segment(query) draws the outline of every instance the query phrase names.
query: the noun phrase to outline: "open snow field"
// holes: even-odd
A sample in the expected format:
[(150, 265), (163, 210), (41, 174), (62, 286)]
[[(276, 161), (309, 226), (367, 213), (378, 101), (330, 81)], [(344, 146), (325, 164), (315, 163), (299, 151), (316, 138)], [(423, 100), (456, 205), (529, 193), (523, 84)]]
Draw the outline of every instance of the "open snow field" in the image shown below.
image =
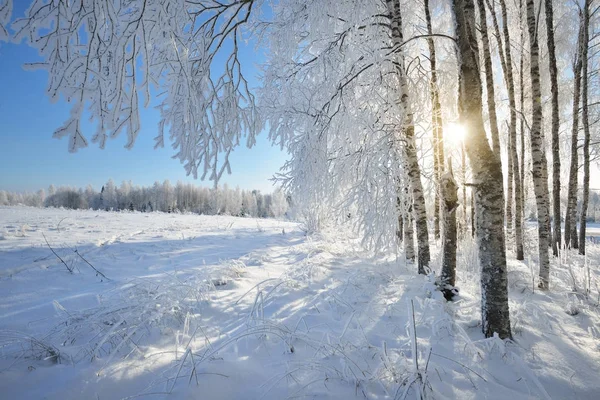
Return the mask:
[[(4, 399), (107, 399), (135, 398), (196, 399), (231, 399), (340, 398), (395, 399), (425, 397), (441, 399), (600, 399), (600, 369), (599, 246), (589, 244), (587, 259), (568, 252), (553, 263), (551, 292), (533, 290), (532, 275), (538, 275), (535, 260), (508, 263), (514, 342), (483, 338), (480, 329), (478, 273), (473, 243), (460, 244), (457, 282), (462, 291), (456, 303), (446, 303), (427, 277), (414, 275), (415, 266), (405, 264), (401, 257), (376, 258), (363, 250), (351, 236), (337, 231), (307, 238), (298, 224), (276, 220), (154, 213), (117, 213), (0, 206), (0, 397)], [(534, 255), (536, 243), (529, 239), (527, 252)], [(432, 268), (440, 267), (436, 249)], [(52, 253), (43, 235), (62, 261)]]

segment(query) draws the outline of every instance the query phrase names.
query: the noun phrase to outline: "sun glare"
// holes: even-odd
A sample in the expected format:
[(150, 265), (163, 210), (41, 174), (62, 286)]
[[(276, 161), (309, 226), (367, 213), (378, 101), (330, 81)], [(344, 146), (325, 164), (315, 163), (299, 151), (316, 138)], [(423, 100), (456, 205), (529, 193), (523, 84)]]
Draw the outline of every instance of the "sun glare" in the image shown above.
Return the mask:
[(464, 127), (460, 124), (452, 122), (446, 125), (444, 131), (444, 138), (454, 145), (458, 145), (462, 144), (465, 138), (466, 133)]

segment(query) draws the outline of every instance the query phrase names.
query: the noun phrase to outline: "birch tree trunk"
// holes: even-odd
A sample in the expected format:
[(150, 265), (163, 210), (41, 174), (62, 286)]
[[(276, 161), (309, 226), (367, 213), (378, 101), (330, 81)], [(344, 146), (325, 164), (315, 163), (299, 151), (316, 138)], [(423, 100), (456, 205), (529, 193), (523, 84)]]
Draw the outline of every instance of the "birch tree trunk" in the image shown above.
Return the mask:
[(585, 255), (587, 210), (588, 206), (589, 198), (590, 170), (590, 132), (588, 110), (588, 59), (589, 37), (589, 18), (590, 0), (585, 0), (583, 12), (583, 36), (582, 57), (582, 81), (581, 85), (582, 95), (582, 122), (584, 134), (583, 157), (583, 166), (584, 172), (582, 188), (582, 206), (580, 216), (579, 251), (579, 255)]
[[(430, 86), (432, 109), (433, 142), (434, 160), (434, 169), (436, 189), (434, 204), (434, 237), (439, 239), (440, 231), (440, 191), (441, 179), (444, 169), (444, 162), (443, 125), (439, 95), (439, 90), (437, 80), (436, 53), (434, 39), (430, 36), (427, 40), (428, 45), (431, 74)], [(424, 0), (424, 5), (427, 29), (427, 35), (433, 35), (431, 19), (429, 0)]]
[[(399, 193), (397, 197), (396, 199), (397, 203), (397, 205), (396, 203), (397, 209), (398, 229), (396, 233), (397, 237), (398, 245), (401, 245), (403, 241), (403, 228), (404, 215), (403, 205), (403, 201), (400, 195)], [(398, 191), (401, 188), (397, 185)], [(400, 193), (399, 191), (397, 192)]]
[(578, 142), (579, 120), (579, 109), (581, 89), (582, 56), (583, 50), (583, 21), (581, 21), (579, 29), (578, 42), (578, 50), (573, 68), (574, 80), (574, 90), (572, 112), (573, 118), (571, 136), (571, 155), (568, 186), (567, 207), (565, 217), (565, 232), (564, 240), (566, 248), (578, 248), (577, 225), (576, 217), (577, 205), (578, 171)]
[[(513, 183), (514, 191), (514, 225), (516, 260), (524, 260), (523, 239), (523, 211), (522, 188), (520, 178), (519, 160), (517, 151), (516, 116), (516, 101), (513, 72), (512, 67), (512, 54), (507, 12), (505, 0), (500, 0), (503, 25), (503, 30), (506, 61), (504, 75), (508, 91), (510, 112), (509, 133), (509, 177), (508, 182)], [(510, 203), (513, 203), (512, 197), (507, 196), (507, 211), (511, 208), (509, 208)], [(509, 216), (507, 212), (507, 221)]]
[(552, 142), (552, 160), (553, 166), (552, 179), (553, 219), (553, 234), (552, 247), (554, 256), (558, 256), (558, 250), (561, 246), (561, 230), (560, 189), (560, 171), (561, 165), (560, 161), (559, 140), (559, 125), (560, 127), (559, 115), (558, 80), (557, 82), (558, 73), (555, 48), (554, 33), (553, 10), (553, 0), (545, 0), (546, 28), (547, 36), (548, 58), (551, 86), (552, 110), (551, 126)]
[(519, 107), (521, 115), (519, 127), (520, 137), (520, 166), (521, 208), (522, 211), (521, 220), (522, 222), (524, 218), (525, 202), (526, 195), (525, 174), (525, 167), (526, 163), (525, 158), (525, 124), (524, 118), (525, 86), (524, 81), (525, 47), (523, 20), (523, 0), (519, 0), (519, 11), (520, 43), (521, 51), (519, 65), (519, 78), (520, 92)]
[(548, 176), (543, 134), (541, 130), (542, 118), (542, 110), (540, 82), (539, 49), (535, 8), (533, 0), (526, 0), (530, 55), (530, 70), (532, 97), (532, 120), (530, 137), (531, 137), (532, 171), (537, 210), (538, 230), (539, 272), (540, 280), (538, 286), (542, 289), (547, 289), (549, 282), (549, 249), (550, 239), (548, 230), (549, 226), (549, 209)]
[(408, 177), (412, 192), (414, 219), (415, 217), (418, 248), (418, 274), (425, 274), (430, 260), (430, 255), (426, 208), (417, 153), (413, 115), (408, 93), (408, 83), (405, 68), (404, 56), (402, 50), (403, 39), (400, 0), (386, 0), (387, 7), (391, 17), (392, 40), (394, 47), (399, 50), (396, 52), (397, 70), (399, 82), (399, 102), (404, 112), (402, 131), (403, 138), (405, 142), (404, 146)]
[(456, 273), (457, 230), (456, 217), (456, 211), (458, 207), (458, 187), (454, 178), (451, 166), (451, 160), (448, 160), (448, 171), (441, 176), (441, 189), (443, 225), (442, 237), (443, 242), (441, 280), (441, 290), (447, 300), (451, 300), (457, 292), (455, 287)]
[(452, 0), (452, 9), (454, 14), (459, 58), (459, 115), (462, 123), (466, 130), (465, 146), (473, 174), (476, 214), (477, 239), (481, 272), (482, 306), (482, 328), (486, 337), (490, 337), (496, 332), (500, 338), (511, 338), (508, 300), (506, 258), (503, 223), (503, 183), (502, 168), (499, 157), (494, 154), (487, 141), (482, 114), (481, 80), (478, 65), (478, 50), (475, 11), (473, 0)]
[[(405, 256), (407, 261), (414, 262), (415, 258), (414, 239), (413, 219), (412, 214), (412, 201), (408, 200), (410, 203), (408, 210), (402, 215), (403, 221), (403, 239)], [(407, 195), (410, 193), (406, 193)]]
[(507, 181), (506, 190), (505, 212), (506, 230), (509, 238), (513, 233), (513, 201), (514, 189), (513, 184), (515, 175), (514, 173), (513, 156), (512, 158), (511, 148), (512, 144), (510, 134), (510, 126), (509, 129), (507, 143), (507, 172), (506, 183)]
[[(510, 150), (510, 132), (507, 142), (508, 142), (508, 156), (507, 175), (506, 179), (507, 183), (507, 189), (505, 199), (505, 218), (507, 231), (508, 235), (512, 234), (513, 202), (513, 184), (514, 172)], [(498, 43), (498, 52), (505, 81), (508, 87), (507, 75), (508, 63), (504, 53), (502, 36), (501, 36), (496, 13), (493, 4), (490, 0), (486, 0), (486, 3), (491, 15), (496, 39)], [(485, 13), (482, 12), (483, 4), (483, 0), (478, 0), (480, 12), (480, 19), (485, 18)], [(481, 30), (487, 29), (487, 27), (482, 24), (480, 28)]]
[[(465, 155), (464, 142), (461, 146), (461, 169), (462, 191), (462, 197), (463, 203), (462, 201), (463, 217), (464, 219), (463, 224), (464, 224), (462, 233), (465, 238), (468, 231), (468, 224), (469, 218), (467, 212), (467, 204), (466, 175), (466, 157)], [(474, 237), (473, 230), (471, 228), (471, 237)]]
[(480, 30), (482, 45), (482, 51), (484, 59), (484, 69), (486, 81), (486, 86), (488, 113), (490, 128), (492, 143), (492, 148), (495, 155), (500, 159), (500, 148), (499, 135), (496, 111), (494, 82), (493, 77), (493, 69), (489, 43), (486, 14), (485, 9), (484, 0), (477, 0), (478, 10), (479, 10)]
[(412, 212), (412, 198), (405, 178), (402, 183), (398, 183), (398, 193), (400, 193), (399, 216), (399, 229), (398, 236), (401, 237), (403, 244), (405, 257), (407, 261), (414, 262), (415, 257), (414, 244), (414, 236)]

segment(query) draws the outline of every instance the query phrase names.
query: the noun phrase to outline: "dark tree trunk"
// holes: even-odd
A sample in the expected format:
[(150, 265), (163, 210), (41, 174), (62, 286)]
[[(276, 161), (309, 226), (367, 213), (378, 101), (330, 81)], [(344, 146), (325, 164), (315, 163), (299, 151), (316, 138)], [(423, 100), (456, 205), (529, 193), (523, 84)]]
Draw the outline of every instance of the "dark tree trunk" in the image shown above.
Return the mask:
[(553, 13), (553, 0), (545, 0), (546, 28), (547, 36), (548, 58), (551, 86), (552, 108), (552, 123), (551, 127), (552, 141), (552, 153), (553, 173), (552, 177), (553, 221), (553, 238), (552, 243), (553, 255), (558, 257), (558, 250), (561, 245), (561, 221), (560, 198), (560, 172), (559, 129), (560, 123), (559, 118), (558, 73), (555, 49)]
[(582, 62), (582, 82), (581, 86), (582, 94), (582, 122), (584, 134), (583, 157), (583, 166), (584, 172), (582, 188), (582, 204), (580, 218), (579, 254), (585, 255), (586, 233), (586, 227), (587, 211), (589, 199), (590, 171), (590, 133), (588, 109), (588, 59), (589, 37), (589, 21), (590, 17), (589, 12), (590, 4), (591, 0), (586, 0), (584, 4), (583, 15), (583, 31)]
[(581, 90), (582, 56), (583, 50), (583, 21), (581, 21), (579, 29), (578, 42), (578, 50), (573, 68), (574, 76), (574, 90), (572, 110), (573, 116), (571, 135), (571, 156), (569, 174), (567, 205), (565, 216), (565, 229), (564, 240), (566, 248), (578, 248), (577, 223), (576, 217), (577, 207), (578, 167), (578, 142), (579, 120), (579, 109)]

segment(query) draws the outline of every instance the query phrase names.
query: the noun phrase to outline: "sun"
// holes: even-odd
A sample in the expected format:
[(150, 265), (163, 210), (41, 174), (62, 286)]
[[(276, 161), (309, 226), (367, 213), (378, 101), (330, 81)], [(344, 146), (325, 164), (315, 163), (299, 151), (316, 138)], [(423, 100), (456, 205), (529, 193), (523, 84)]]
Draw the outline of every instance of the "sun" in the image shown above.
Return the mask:
[(444, 128), (444, 139), (456, 146), (461, 145), (464, 141), (466, 133), (464, 126), (458, 123), (452, 122), (446, 124)]

